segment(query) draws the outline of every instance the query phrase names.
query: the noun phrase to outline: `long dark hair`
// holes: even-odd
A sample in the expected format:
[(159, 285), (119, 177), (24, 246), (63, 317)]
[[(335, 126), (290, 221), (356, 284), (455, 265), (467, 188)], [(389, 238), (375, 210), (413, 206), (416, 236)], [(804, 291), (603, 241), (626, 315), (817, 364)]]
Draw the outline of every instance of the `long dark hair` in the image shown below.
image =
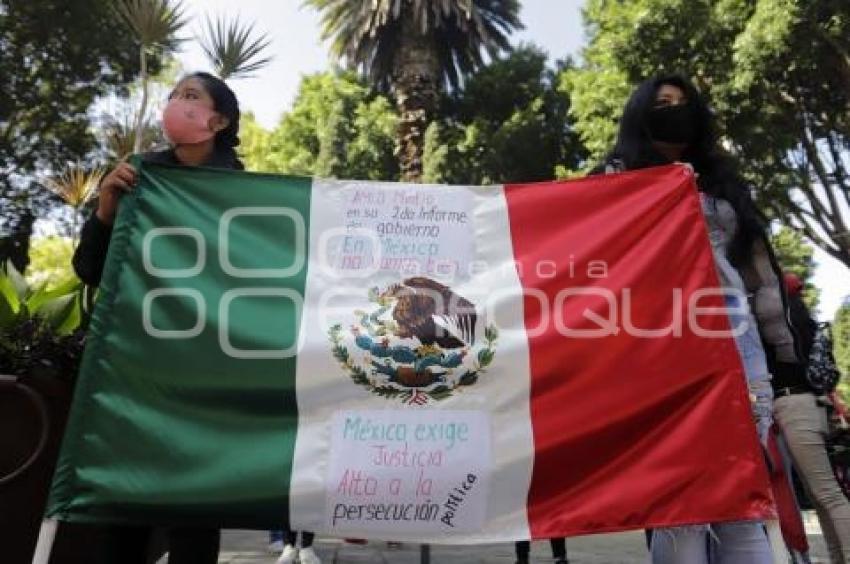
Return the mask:
[(738, 228), (729, 259), (737, 266), (749, 253), (755, 240), (764, 236), (766, 221), (751, 199), (748, 185), (738, 172), (733, 160), (718, 148), (713, 115), (705, 99), (691, 82), (679, 74), (657, 76), (645, 81), (636, 88), (625, 105), (615, 146), (605, 162), (619, 162), (628, 170), (660, 165), (669, 163), (669, 159), (655, 149), (647, 125), (647, 116), (655, 104), (658, 89), (664, 85), (671, 85), (681, 89), (685, 95), (694, 120), (694, 140), (683, 153), (682, 161), (690, 163), (698, 174), (699, 190), (731, 203), (738, 217)]
[(243, 169), (244, 165), (239, 161), (235, 148), (241, 143), (238, 136), (239, 130), (240, 110), (236, 95), (224, 81), (214, 75), (204, 72), (194, 72), (185, 78), (196, 78), (202, 83), (204, 88), (214, 101), (214, 110), (227, 118), (229, 122), (227, 127), (215, 134), (215, 150), (222, 156), (233, 160), (235, 168)]

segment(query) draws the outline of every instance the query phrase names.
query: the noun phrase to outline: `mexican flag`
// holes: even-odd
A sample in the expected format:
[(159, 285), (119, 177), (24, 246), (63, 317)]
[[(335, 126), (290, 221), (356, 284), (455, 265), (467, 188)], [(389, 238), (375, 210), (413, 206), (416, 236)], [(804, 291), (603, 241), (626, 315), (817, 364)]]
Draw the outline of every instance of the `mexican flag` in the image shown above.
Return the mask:
[(673, 166), (579, 180), (503, 186), (444, 186), (319, 179), (143, 164), (138, 189), (122, 201), (49, 505), (49, 515), (64, 521), (260, 528), (289, 527), (331, 535), (446, 543), (480, 543), (766, 517), (774, 511), (735, 341), (731, 336), (693, 176), (685, 167)]

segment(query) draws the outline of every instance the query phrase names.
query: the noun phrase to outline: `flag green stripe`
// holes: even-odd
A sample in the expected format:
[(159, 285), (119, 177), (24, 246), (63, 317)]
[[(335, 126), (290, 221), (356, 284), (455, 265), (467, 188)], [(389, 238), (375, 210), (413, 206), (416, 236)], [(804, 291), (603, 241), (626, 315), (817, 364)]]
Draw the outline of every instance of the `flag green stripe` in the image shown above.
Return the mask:
[[(301, 311), (285, 296), (304, 294), (307, 256), (298, 272), (286, 273), (296, 256), (294, 229), (296, 214), (309, 233), (311, 179), (147, 164), (142, 166), (138, 191), (123, 204), (116, 225), (71, 416), (52, 491), (48, 513), (68, 521), (182, 524), (265, 528), (282, 524), (286, 517), (298, 417), (295, 393), (295, 358), (236, 358), (247, 348), (264, 351), (290, 348), (297, 342)], [(254, 207), (270, 210), (271, 216), (251, 210), (233, 215), (227, 231), (226, 260), (219, 256), (223, 245), (218, 233), (229, 209)], [(221, 347), (222, 303), (227, 304), (227, 342), (236, 349), (229, 354)], [(246, 278), (246, 270), (275, 267), (279, 272)], [(173, 331), (191, 334), (201, 316), (197, 335), (184, 338), (161, 338)], [(151, 237), (151, 230), (165, 226), (183, 230)], [(142, 315), (147, 298), (150, 314), (147, 330)], [(148, 267), (142, 258), (148, 236)]]

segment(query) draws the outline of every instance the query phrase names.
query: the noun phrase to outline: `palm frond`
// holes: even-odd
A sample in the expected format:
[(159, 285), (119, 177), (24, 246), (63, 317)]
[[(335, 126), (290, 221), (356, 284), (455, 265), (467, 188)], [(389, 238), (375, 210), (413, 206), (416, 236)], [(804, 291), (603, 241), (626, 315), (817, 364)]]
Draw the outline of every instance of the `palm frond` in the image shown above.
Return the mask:
[(90, 171), (85, 170), (81, 165), (77, 164), (68, 167), (60, 176), (42, 179), (41, 184), (59, 197), (74, 209), (79, 210), (94, 196), (105, 171), (101, 168), (97, 168)]
[(178, 34), (187, 22), (184, 7), (181, 0), (119, 0), (115, 5), (115, 9), (120, 17), (133, 32), (144, 48), (156, 47), (168, 52), (174, 51), (184, 39), (179, 38)]
[(229, 20), (223, 17), (218, 17), (215, 21), (208, 19), (206, 23), (206, 27), (199, 41), (203, 50), (219, 77), (223, 79), (252, 76), (255, 72), (267, 65), (273, 57), (263, 56), (272, 42), (264, 32), (255, 37), (254, 23), (244, 23), (237, 19)]
[(322, 38), (331, 41), (332, 53), (351, 67), (360, 68), (371, 81), (381, 89), (387, 89), (392, 81), (396, 58), (404, 41), (401, 22), (407, 18), (414, 23), (411, 28), (433, 40), (439, 60), (442, 80), (453, 86), (458, 85), (463, 76), (483, 66), (485, 52), (492, 58), (511, 50), (509, 38), (510, 33), (523, 27), (519, 19), (520, 4), (518, 0), (305, 0), (304, 5), (317, 9), (322, 15)]

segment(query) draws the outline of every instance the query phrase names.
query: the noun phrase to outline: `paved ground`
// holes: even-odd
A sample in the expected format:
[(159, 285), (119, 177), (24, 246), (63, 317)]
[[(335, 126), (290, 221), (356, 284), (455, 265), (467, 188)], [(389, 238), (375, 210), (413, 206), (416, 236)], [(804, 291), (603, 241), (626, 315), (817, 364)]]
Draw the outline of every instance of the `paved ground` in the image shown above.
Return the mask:
[[(567, 543), (571, 564), (647, 564), (643, 532), (621, 533), (570, 538)], [(420, 563), (418, 546), (406, 544), (396, 548), (388, 547), (386, 543), (372, 542), (364, 546), (347, 544), (334, 539), (316, 539), (316, 549), (324, 564), (416, 564)], [(268, 538), (266, 533), (252, 531), (224, 531), (220, 560), (220, 564), (274, 564), (277, 555), (266, 552)], [(431, 550), (431, 564), (510, 564), (514, 562), (512, 544), (499, 544), (466, 547), (448, 546), (434, 546)], [(819, 528), (813, 514), (806, 514), (807, 530), (812, 548), (813, 564), (828, 562)], [(533, 562), (551, 562), (548, 543), (538, 542), (533, 544)]]

